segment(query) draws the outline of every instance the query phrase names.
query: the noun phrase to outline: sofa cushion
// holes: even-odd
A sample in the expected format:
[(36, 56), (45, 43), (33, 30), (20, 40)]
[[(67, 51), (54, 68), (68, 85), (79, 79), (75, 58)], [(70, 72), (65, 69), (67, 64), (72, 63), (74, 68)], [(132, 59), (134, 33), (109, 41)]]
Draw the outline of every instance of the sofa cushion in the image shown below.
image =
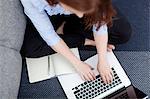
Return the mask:
[(0, 0), (0, 46), (4, 46), (20, 51), (20, 49), (22, 45), (24, 34), (26, 22), (25, 23), (25, 18), (23, 12), (23, 10), (21, 4), (19, 0)]
[(0, 99), (17, 99), (18, 92), (20, 83), (21, 72), (22, 64), (22, 60), (19, 52), (9, 48), (0, 46)]

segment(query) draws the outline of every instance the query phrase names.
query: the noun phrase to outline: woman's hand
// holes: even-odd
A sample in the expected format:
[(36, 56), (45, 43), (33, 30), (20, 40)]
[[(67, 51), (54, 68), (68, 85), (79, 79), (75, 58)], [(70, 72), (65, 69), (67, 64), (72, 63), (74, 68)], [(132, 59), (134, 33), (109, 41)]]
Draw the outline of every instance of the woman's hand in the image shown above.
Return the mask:
[(79, 63), (78, 66), (75, 66), (76, 69), (82, 79), (86, 81), (87, 79), (89, 81), (97, 79), (96, 78), (96, 77), (94, 73), (91, 68), (91, 66), (81, 61), (80, 65)]
[(104, 81), (105, 84), (111, 83), (113, 79), (113, 74), (111, 69), (106, 60), (103, 60), (99, 61), (97, 65), (97, 69), (99, 72), (101, 76), (103, 81)]
[(80, 75), (83, 80), (89, 80), (87, 81), (94, 80), (96, 78), (92, 70), (91, 69), (90, 65), (87, 64), (82, 61), (73, 54), (73, 52), (71, 52), (71, 51), (65, 42), (61, 39), (60, 42), (53, 46), (50, 47), (55, 50), (55, 51), (59, 53), (69, 60), (74, 66), (77, 71)]

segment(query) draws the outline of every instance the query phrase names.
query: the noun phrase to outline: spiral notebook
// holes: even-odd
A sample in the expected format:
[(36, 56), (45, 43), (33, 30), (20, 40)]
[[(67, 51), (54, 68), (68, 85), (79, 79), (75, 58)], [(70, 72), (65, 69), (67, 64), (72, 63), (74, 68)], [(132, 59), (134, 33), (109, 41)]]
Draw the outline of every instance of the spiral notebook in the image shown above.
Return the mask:
[[(77, 72), (76, 71), (72, 63), (63, 56), (61, 54), (57, 53), (51, 55), (38, 58), (26, 58), (27, 69), (28, 73), (29, 82), (32, 83), (33, 83), (49, 79), (60, 75), (64, 75), (69, 74)], [(74, 54), (76, 57), (80, 59), (78, 48), (70, 48), (70, 49)]]

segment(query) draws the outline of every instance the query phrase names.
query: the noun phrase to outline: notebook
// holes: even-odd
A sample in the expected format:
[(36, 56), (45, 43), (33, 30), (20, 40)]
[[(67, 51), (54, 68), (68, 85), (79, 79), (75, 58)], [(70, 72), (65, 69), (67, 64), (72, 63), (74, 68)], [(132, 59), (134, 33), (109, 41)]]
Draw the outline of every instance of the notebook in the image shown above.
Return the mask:
[[(57, 53), (51, 55), (38, 58), (26, 58), (27, 69), (28, 73), (29, 82), (32, 83), (38, 82), (41, 81), (55, 77), (59, 75), (64, 75), (69, 74), (77, 72), (76, 71), (73, 64), (63, 56), (61, 54)], [(76, 57), (80, 59), (78, 48), (70, 48), (70, 49), (74, 54)]]

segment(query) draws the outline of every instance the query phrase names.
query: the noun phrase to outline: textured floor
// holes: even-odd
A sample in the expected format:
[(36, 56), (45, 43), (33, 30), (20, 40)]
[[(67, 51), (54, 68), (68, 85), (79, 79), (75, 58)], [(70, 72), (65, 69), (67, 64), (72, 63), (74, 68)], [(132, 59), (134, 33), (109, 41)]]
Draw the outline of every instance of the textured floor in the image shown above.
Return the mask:
[(150, 52), (126, 52), (123, 51), (119, 52), (115, 52), (116, 55), (119, 59), (122, 65), (122, 66), (125, 70), (129, 77), (132, 82), (132, 84), (144, 92), (150, 97)]
[[(121, 62), (122, 66), (128, 75), (130, 79), (132, 82), (132, 84), (150, 96), (150, 77), (150, 60), (149, 62), (150, 56), (150, 52), (146, 52), (142, 51), (138, 52), (128, 51), (115, 51), (115, 54), (119, 60)], [(25, 67), (24, 65), (22, 76), (21, 86), (20, 87), (19, 98), (49, 98), (51, 99), (55, 97), (55, 98), (62, 99), (64, 98), (65, 99), (65, 96), (63, 90), (62, 90), (60, 85), (57, 79), (56, 78), (33, 84), (29, 84), (27, 76), (27, 72)], [(95, 54), (95, 51), (80, 51), (80, 53), (82, 60), (83, 60)]]

